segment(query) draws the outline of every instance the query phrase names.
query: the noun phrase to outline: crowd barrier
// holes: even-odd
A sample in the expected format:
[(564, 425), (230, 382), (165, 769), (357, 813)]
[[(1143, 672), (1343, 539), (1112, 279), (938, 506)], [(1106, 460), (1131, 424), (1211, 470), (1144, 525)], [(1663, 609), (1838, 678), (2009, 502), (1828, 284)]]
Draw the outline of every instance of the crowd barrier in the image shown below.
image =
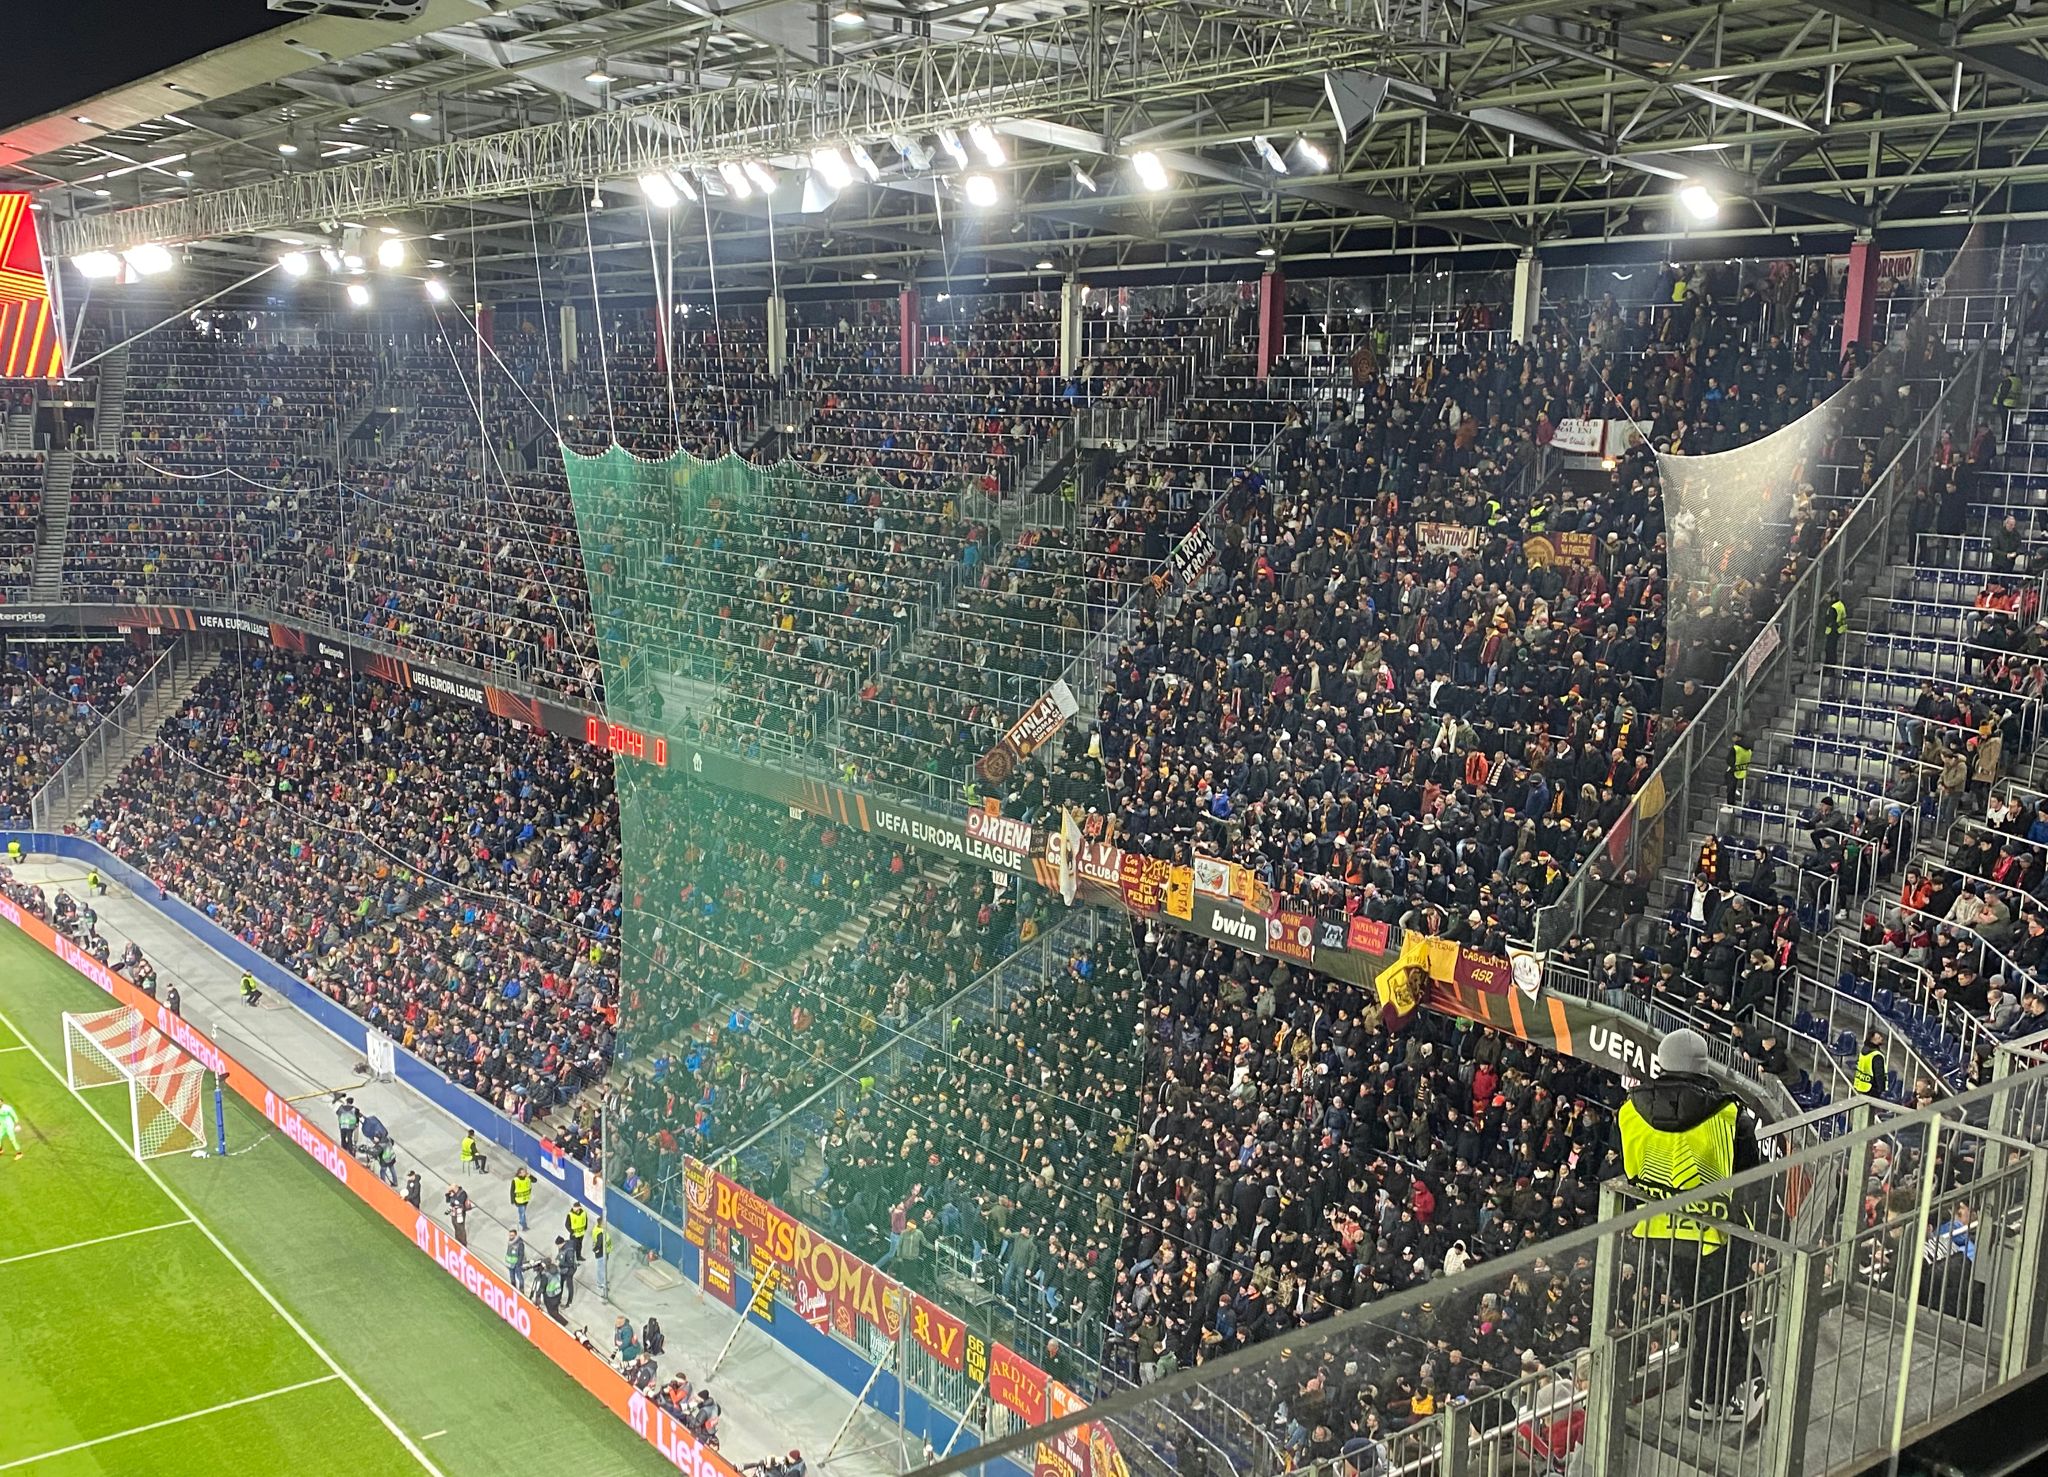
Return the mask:
[[(627, 1195), (611, 1194), (596, 1172), (559, 1152), (553, 1143), (486, 1104), (394, 1042), (395, 1077), (444, 1111), (602, 1215), (620, 1235), (678, 1268), (689, 1281), (734, 1309), (750, 1308), (758, 1281), (747, 1258), (719, 1262), (713, 1281), (706, 1283), (706, 1257), (686, 1232)], [(61, 857), (92, 867), (171, 923), (255, 977), (353, 1050), (366, 1053), (368, 1029), (363, 1022), (296, 975), (253, 949), (176, 895), (161, 895), (154, 879), (81, 836), (36, 832), (0, 832), (0, 847), (18, 841), (25, 852)], [(964, 1450), (977, 1444), (978, 1434), (959, 1411), (949, 1410), (886, 1367), (877, 1372), (873, 1351), (864, 1351), (798, 1316), (749, 1320), (802, 1362), (939, 1452)], [(158, 1020), (156, 1004), (37, 921), (0, 899), (1, 914), (120, 999)], [(318, 1159), (327, 1140), (293, 1114), (300, 1127), (286, 1132)], [(212, 1067), (194, 1041), (217, 1058), (225, 1057), (181, 1022), (174, 1040)], [(543, 1314), (534, 1325), (555, 1326)], [(410, 1206), (403, 1229), (412, 1230)], [(264, 1112), (260, 1094), (251, 1103)]]
[(0, 917), (124, 1006), (135, 1010), (277, 1128), (280, 1134), (369, 1207), (500, 1319), (601, 1402), (680, 1471), (695, 1477), (739, 1477), (738, 1469), (634, 1387), (607, 1362), (476, 1258), (446, 1229), (357, 1162), (246, 1067), (184, 1019), (4, 897), (0, 899)]

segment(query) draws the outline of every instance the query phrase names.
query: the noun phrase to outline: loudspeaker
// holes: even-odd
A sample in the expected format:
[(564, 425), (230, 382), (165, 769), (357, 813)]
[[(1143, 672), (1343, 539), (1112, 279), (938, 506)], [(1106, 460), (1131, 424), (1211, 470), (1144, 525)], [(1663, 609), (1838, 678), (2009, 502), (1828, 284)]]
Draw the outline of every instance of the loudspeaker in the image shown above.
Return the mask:
[(1323, 79), (1326, 95), (1342, 136), (1347, 141), (1374, 118), (1384, 102), (1389, 86), (1388, 78), (1367, 72), (1326, 72)]

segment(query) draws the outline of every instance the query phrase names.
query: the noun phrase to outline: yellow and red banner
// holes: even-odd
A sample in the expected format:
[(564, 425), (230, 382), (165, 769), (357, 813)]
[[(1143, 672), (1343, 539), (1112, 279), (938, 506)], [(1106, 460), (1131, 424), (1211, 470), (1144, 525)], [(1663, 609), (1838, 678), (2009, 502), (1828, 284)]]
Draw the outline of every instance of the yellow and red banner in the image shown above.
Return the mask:
[(844, 1338), (856, 1339), (859, 1324), (866, 1323), (893, 1341), (903, 1327), (905, 1296), (900, 1285), (770, 1202), (723, 1175), (692, 1163), (685, 1165), (686, 1237), (698, 1246), (726, 1247), (730, 1233), (743, 1235), (754, 1254), (780, 1270), (799, 1313), (818, 1327), (828, 1327)]
[(963, 1367), (967, 1334), (964, 1322), (947, 1311), (920, 1295), (912, 1295), (910, 1329), (912, 1338), (933, 1357), (948, 1368), (958, 1371)]
[(991, 1346), (987, 1378), (987, 1386), (991, 1400), (1014, 1413), (1028, 1424), (1037, 1424), (1046, 1420), (1049, 1376), (1025, 1357), (998, 1341)]
[(39, 246), (37, 226), (29, 194), (18, 191), (0, 191), (0, 378), (56, 378), (64, 373), (61, 330), (47, 268)]

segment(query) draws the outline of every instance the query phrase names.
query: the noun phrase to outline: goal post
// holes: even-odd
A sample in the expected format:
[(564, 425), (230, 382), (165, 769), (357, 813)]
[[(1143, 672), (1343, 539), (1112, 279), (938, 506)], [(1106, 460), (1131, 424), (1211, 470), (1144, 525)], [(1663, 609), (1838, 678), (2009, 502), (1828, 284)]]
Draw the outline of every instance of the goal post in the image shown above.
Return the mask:
[(139, 1160), (187, 1152), (205, 1153), (208, 1143), (203, 1109), (205, 1069), (145, 1022), (138, 1010), (122, 1008), (88, 1014), (63, 1013), (67, 1084), (74, 1092), (118, 1083), (125, 1084), (129, 1101), (130, 1149)]

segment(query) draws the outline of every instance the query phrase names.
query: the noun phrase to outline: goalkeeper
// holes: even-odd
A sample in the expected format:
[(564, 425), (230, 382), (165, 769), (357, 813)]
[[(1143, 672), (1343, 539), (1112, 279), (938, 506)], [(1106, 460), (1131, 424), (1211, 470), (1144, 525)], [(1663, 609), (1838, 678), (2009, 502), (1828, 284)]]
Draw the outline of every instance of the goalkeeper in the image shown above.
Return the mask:
[(24, 1155), (18, 1138), (18, 1113), (12, 1104), (4, 1100), (0, 1100), (0, 1144), (12, 1150), (14, 1158), (19, 1161)]

